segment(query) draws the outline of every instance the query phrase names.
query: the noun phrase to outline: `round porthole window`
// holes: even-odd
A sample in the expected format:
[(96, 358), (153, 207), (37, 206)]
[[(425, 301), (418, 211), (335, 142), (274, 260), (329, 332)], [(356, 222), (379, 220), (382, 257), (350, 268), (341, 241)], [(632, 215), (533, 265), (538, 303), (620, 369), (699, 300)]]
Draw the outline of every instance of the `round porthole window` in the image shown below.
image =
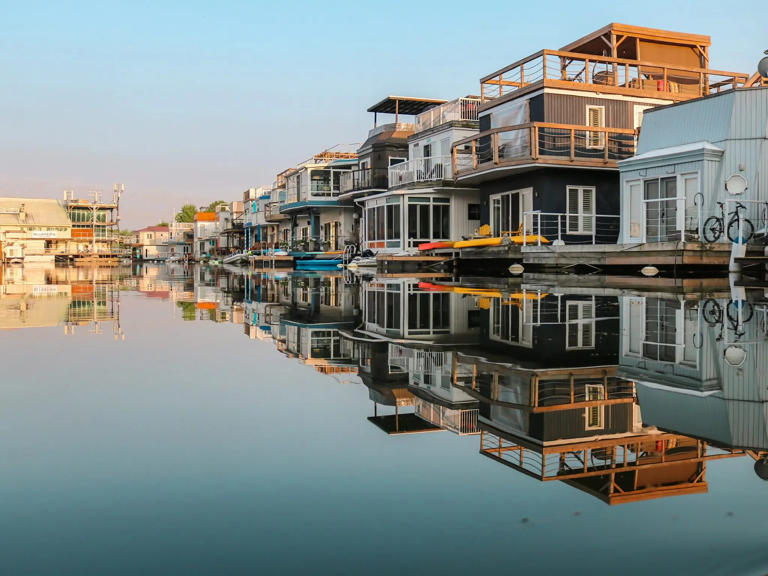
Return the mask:
[(740, 174), (734, 174), (725, 180), (725, 185), (726, 189), (730, 194), (737, 195), (743, 194), (747, 189), (747, 182), (745, 178)]

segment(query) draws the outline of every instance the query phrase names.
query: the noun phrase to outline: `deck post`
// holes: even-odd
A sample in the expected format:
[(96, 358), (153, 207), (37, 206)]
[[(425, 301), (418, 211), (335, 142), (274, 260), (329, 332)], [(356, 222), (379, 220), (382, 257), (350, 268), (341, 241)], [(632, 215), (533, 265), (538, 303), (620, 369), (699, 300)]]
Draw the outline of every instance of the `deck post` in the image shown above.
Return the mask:
[(538, 126), (534, 124), (531, 128), (531, 144), (532, 158), (537, 161), (539, 154)]
[(492, 152), (493, 162), (496, 166), (499, 162), (499, 148), (498, 144), (499, 138), (498, 133), (495, 132), (491, 134), (491, 140)]
[(472, 140), (472, 148), (471, 146), (472, 151), (473, 165), (473, 169), (476, 169), (478, 164), (477, 155), (477, 142), (476, 140)]
[(571, 128), (570, 131), (570, 159), (572, 162), (575, 158), (575, 129)]

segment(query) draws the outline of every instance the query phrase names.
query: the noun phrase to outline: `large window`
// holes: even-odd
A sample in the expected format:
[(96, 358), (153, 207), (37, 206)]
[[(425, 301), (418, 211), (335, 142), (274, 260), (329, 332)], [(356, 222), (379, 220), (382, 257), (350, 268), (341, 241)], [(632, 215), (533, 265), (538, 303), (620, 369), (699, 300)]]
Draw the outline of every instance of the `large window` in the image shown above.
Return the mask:
[(490, 196), (491, 206), (491, 223), (493, 234), (499, 236), (517, 232), (521, 227), (524, 216), (527, 221), (528, 230), (532, 230), (533, 219), (529, 213), (533, 210), (533, 188), (522, 189)]
[(366, 238), (367, 242), (385, 243), (386, 247), (399, 247), (401, 236), (401, 217), (400, 198), (387, 198), (386, 203), (368, 207), (365, 212), (366, 226)]
[(419, 244), (436, 240), (450, 240), (450, 199), (439, 197), (413, 197), (408, 199), (407, 225), (408, 229), (408, 247), (417, 247)]
[(572, 234), (593, 234), (594, 230), (595, 202), (595, 187), (567, 186), (567, 233)]
[(680, 237), (677, 222), (677, 210), (678, 206), (677, 191), (677, 177), (656, 178), (644, 181), (644, 195), (646, 218), (646, 242), (656, 242), (676, 240)]

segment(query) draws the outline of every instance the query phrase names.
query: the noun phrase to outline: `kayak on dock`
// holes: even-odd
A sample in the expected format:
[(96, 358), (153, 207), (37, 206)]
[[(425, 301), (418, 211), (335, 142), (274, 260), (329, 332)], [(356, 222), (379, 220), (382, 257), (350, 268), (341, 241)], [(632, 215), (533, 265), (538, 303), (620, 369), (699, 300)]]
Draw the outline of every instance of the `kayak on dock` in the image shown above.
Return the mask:
[(421, 244), (417, 247), (419, 251), (426, 251), (436, 249), (450, 248), (454, 247), (455, 242), (449, 241), (438, 241), (436, 242), (430, 242)]

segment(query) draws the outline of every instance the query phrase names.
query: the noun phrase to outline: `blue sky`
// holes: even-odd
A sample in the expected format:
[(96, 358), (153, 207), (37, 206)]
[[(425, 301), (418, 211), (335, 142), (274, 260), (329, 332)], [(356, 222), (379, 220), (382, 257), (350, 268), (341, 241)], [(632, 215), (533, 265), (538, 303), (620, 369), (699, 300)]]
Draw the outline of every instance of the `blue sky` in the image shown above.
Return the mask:
[(768, 43), (763, 2), (646, 1), (641, 4), (597, 1), (532, 3), (502, 2), (283, 2), (71, 2), (0, 2), (0, 196), (59, 196), (64, 188), (109, 190), (114, 181), (126, 182), (122, 222), (132, 228), (166, 218), (183, 202), (202, 204), (218, 198), (234, 200), (248, 187), (272, 182), (276, 173), (333, 144), (362, 141), (373, 122), (365, 108), (388, 94), (449, 98), (479, 92), (479, 77), (542, 48), (556, 48), (612, 21), (711, 35), (711, 66), (719, 69), (752, 72)]

